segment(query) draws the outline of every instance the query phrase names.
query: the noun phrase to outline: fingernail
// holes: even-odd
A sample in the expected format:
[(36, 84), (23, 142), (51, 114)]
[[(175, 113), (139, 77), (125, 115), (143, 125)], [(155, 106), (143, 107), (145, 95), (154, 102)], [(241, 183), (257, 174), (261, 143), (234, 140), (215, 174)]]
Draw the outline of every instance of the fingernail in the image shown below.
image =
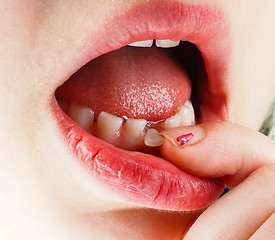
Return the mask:
[(192, 133), (187, 133), (189, 134), (185, 134), (178, 137), (177, 138), (176, 140), (180, 146), (186, 145), (188, 143), (194, 138), (194, 134)]
[(191, 127), (186, 127), (170, 129), (161, 132), (161, 135), (166, 139), (173, 143), (175, 145), (179, 147), (184, 147), (188, 145), (192, 145), (202, 140), (205, 136), (205, 132), (202, 127), (196, 126), (189, 126)]

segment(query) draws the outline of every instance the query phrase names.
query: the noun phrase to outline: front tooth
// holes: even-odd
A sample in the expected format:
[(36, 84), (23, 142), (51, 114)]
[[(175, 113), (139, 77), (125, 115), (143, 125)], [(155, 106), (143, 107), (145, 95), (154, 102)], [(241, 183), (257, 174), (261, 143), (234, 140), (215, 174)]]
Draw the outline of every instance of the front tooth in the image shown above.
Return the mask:
[(123, 121), (123, 119), (113, 115), (106, 112), (101, 112), (98, 117), (97, 122), (97, 132), (98, 136), (104, 140), (107, 140), (116, 135), (117, 133), (120, 129), (122, 125)]
[(153, 44), (153, 40), (146, 40), (144, 41), (140, 41), (129, 44), (128, 45), (128, 46), (141, 47), (151, 47)]
[(136, 119), (128, 118), (124, 126), (124, 129), (126, 133), (131, 139), (136, 140), (143, 134), (145, 126), (146, 126), (147, 122), (146, 120), (142, 119)]
[(92, 109), (85, 107), (79, 105), (75, 103), (72, 103), (69, 107), (68, 111), (68, 115), (81, 127), (85, 130), (89, 130), (94, 121), (94, 113)]
[(156, 129), (151, 129), (147, 130), (147, 131), (144, 136), (144, 144), (150, 147), (155, 147), (159, 146), (163, 144), (163, 139), (160, 134)]
[(156, 40), (156, 46), (159, 47), (166, 48), (175, 47), (179, 45), (180, 43), (180, 41), (174, 41), (167, 39), (163, 40)]

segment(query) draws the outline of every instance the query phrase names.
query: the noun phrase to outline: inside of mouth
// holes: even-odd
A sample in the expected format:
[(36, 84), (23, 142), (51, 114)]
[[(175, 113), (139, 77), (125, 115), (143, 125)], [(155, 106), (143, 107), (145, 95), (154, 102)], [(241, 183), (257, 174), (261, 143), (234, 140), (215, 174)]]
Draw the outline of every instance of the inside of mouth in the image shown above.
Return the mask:
[(103, 55), (93, 60), (77, 71), (61, 86), (56, 91), (56, 99), (63, 111), (87, 132), (123, 149), (158, 154), (158, 148), (162, 143), (162, 139), (159, 133), (164, 129), (181, 126), (191, 125), (200, 122), (201, 115), (200, 108), (204, 96), (208, 94), (207, 76), (203, 60), (200, 52), (194, 44), (182, 41), (179, 46), (165, 49), (154, 47), (149, 48), (125, 47)]

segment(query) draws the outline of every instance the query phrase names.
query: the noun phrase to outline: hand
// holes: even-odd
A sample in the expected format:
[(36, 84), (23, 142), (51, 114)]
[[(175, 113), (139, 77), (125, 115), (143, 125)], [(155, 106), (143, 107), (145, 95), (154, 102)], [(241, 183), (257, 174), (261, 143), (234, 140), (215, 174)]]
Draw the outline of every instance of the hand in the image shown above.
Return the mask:
[[(161, 149), (163, 157), (172, 162), (182, 169), (194, 175), (202, 177), (215, 178), (221, 177), (226, 185), (232, 190), (218, 200), (207, 209), (203, 213), (192, 226), (184, 238), (192, 240), (216, 240), (269, 239), (275, 239), (275, 142), (258, 132), (234, 124), (222, 122), (224, 123), (211, 123), (188, 127), (167, 130), (163, 133), (165, 141)], [(195, 137), (190, 137), (185, 145), (179, 146), (181, 142), (177, 137), (191, 132)]]

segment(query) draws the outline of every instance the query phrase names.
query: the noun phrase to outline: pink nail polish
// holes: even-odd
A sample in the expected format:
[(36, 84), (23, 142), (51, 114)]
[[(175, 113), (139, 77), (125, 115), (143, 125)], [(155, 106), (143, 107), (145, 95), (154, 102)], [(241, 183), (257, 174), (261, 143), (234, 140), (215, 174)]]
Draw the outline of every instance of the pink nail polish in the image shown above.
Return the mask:
[(191, 141), (194, 137), (194, 134), (190, 133), (182, 135), (178, 137), (176, 138), (178, 139), (176, 139), (180, 146), (182, 146), (186, 144)]

